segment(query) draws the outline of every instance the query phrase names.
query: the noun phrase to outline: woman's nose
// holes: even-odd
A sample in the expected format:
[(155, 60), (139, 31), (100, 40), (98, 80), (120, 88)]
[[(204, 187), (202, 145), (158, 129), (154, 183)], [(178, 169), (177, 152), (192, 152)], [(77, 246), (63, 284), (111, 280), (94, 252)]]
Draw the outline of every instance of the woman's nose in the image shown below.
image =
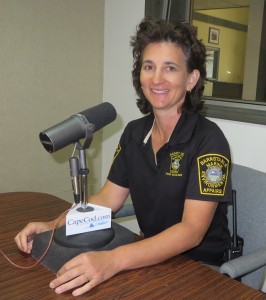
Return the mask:
[(162, 83), (164, 79), (163, 72), (160, 70), (156, 70), (153, 74), (152, 80), (154, 84), (158, 84)]

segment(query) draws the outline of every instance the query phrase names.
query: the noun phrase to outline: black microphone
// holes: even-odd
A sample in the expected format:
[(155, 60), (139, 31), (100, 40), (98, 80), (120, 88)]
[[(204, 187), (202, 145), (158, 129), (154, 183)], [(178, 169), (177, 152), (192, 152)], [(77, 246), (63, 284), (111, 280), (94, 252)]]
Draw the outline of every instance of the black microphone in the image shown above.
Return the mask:
[(87, 136), (88, 132), (91, 134), (107, 125), (116, 119), (116, 111), (114, 106), (107, 102), (98, 105), (71, 116), (71, 117), (46, 130), (41, 132), (39, 135), (40, 140), (46, 150), (51, 153), (61, 149), (70, 144), (76, 143), (81, 139)]

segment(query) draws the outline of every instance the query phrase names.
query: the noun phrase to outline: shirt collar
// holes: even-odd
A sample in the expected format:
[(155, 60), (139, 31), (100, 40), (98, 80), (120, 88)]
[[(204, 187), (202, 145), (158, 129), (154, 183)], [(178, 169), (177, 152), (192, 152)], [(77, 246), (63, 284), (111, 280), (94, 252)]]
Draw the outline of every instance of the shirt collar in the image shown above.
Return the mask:
[(183, 111), (180, 118), (177, 123), (171, 136), (168, 145), (173, 145), (181, 143), (187, 143), (190, 139), (194, 130), (199, 117), (199, 114), (195, 112), (191, 112)]
[(145, 137), (143, 141), (143, 144), (146, 145), (148, 141), (152, 134), (152, 132), (155, 122), (155, 118), (154, 118), (151, 128)]
[[(176, 125), (170, 138), (168, 142), (169, 145), (174, 145), (180, 143), (184, 143), (188, 142), (191, 137), (199, 116), (198, 113), (189, 112), (183, 111), (185, 112), (182, 112), (181, 116)], [(144, 135), (143, 144), (146, 145), (152, 133), (152, 130), (154, 126), (155, 122), (154, 116), (150, 116), (147, 121), (144, 131)]]

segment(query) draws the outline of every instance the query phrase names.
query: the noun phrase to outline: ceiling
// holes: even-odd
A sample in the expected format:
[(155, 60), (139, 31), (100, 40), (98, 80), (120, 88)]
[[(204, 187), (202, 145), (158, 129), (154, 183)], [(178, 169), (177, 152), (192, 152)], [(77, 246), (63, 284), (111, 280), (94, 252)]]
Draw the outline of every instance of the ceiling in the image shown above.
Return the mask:
[(250, 0), (194, 0), (193, 10), (215, 9), (225, 8), (240, 7), (245, 7), (249, 6)]

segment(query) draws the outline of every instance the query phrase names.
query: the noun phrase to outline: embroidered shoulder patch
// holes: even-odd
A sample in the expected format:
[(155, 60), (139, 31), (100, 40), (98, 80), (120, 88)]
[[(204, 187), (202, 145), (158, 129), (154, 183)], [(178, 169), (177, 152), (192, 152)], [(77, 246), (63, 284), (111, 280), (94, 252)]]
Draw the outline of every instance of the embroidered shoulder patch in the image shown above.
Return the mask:
[(229, 160), (225, 157), (219, 154), (207, 154), (201, 156), (197, 158), (198, 170), (198, 176), (200, 191), (201, 194), (206, 195), (211, 195), (222, 196), (224, 195), (227, 182), (229, 166)]

